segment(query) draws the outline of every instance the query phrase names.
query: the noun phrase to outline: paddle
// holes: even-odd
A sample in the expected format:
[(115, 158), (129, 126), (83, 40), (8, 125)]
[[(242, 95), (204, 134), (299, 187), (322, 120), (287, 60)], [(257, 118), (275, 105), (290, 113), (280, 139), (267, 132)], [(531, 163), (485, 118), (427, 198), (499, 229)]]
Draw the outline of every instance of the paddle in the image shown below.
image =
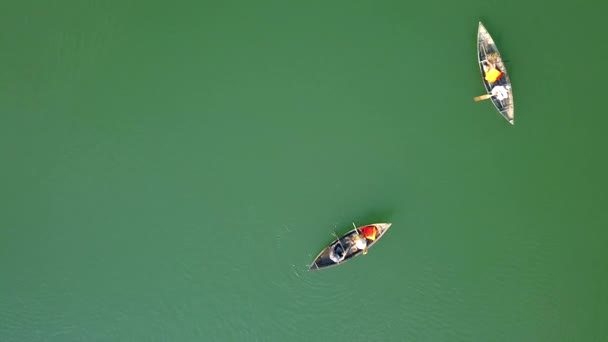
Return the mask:
[(484, 94), (486, 95), (482, 95), (480, 96), (474, 97), (474, 101), (478, 102), (479, 101), (485, 100), (490, 98), (494, 95), (490, 94)]

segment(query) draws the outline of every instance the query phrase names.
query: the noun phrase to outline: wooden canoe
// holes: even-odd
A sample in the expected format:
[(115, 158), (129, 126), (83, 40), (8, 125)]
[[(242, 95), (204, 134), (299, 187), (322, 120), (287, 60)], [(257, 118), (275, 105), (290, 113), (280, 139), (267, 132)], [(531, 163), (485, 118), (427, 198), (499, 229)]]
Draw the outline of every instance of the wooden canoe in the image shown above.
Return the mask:
[[(481, 22), (479, 22), (477, 40), (477, 46), (478, 62), (481, 73), (483, 83), (487, 93), (490, 94), (495, 86), (503, 86), (507, 90), (508, 98), (500, 100), (495, 97), (490, 98), (495, 107), (499, 112), (509, 123), (514, 124), (514, 113), (513, 94), (510, 79), (505, 64), (493, 39)], [(491, 83), (486, 80), (483, 65), (487, 61), (494, 64), (498, 70), (502, 72), (503, 76), (495, 82)]]
[[(309, 265), (309, 270), (318, 270), (343, 264), (357, 256), (363, 254), (362, 250), (357, 249), (353, 242), (353, 238), (360, 233), (362, 228), (369, 226), (375, 226), (377, 230), (376, 240), (371, 240), (367, 239), (367, 248), (368, 250), (383, 237), (390, 227), (392, 223), (376, 223), (354, 228), (332, 242), (320, 252), (311, 265)], [(333, 247), (340, 243), (343, 245), (346, 252), (344, 259), (338, 262), (335, 262), (329, 257)]]

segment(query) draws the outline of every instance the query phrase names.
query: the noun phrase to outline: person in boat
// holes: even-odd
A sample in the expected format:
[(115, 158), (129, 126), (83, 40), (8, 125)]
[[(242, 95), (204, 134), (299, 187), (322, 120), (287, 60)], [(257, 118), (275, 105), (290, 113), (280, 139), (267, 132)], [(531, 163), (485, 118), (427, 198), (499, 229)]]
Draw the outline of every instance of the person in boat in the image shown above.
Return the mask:
[(355, 245), (358, 250), (362, 250), (364, 255), (367, 254), (367, 239), (363, 236), (359, 234), (358, 234), (353, 237), (355, 244)]
[(499, 100), (504, 100), (508, 98), (509, 97), (508, 90), (511, 87), (507, 86), (502, 86), (501, 85), (493, 87), (491, 92), (492, 96)]
[(500, 70), (496, 68), (495, 64), (491, 63), (487, 61), (483, 61), (482, 64), (484, 71), (485, 76), (485, 80), (491, 83), (493, 83), (497, 81), (501, 78), (503, 74)]
[(330, 251), (330, 259), (336, 263), (340, 262), (344, 259), (346, 255), (346, 251), (344, 250), (344, 246), (338, 241), (332, 247)]
[(377, 234), (377, 228), (374, 226), (367, 226), (360, 229), (359, 228), (360, 235), (357, 235), (358, 238), (360, 238), (361, 242), (357, 242), (359, 243), (358, 248), (363, 251), (363, 255), (367, 254), (368, 249), (367, 251), (368, 240), (371, 241), (375, 241)]
[(368, 226), (367, 226), (360, 229), (361, 234), (367, 239), (371, 241), (375, 241), (377, 236), (378, 231), (376, 227), (372, 225)]

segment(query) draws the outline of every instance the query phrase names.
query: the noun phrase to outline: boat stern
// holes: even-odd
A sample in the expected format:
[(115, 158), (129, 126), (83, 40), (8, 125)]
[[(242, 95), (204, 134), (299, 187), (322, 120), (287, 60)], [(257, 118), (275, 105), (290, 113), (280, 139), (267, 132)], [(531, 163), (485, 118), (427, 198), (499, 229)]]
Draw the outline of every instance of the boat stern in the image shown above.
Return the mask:
[(511, 98), (511, 103), (507, 109), (503, 111), (501, 111), (501, 113), (508, 122), (512, 125), (514, 125), (514, 109), (512, 104), (512, 100)]

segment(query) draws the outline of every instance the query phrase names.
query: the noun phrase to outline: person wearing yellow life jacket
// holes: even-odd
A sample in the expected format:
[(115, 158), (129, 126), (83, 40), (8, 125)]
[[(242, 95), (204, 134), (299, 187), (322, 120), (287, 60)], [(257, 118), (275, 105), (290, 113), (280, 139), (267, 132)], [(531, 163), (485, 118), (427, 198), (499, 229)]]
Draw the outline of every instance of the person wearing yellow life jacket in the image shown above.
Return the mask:
[(377, 229), (375, 226), (371, 225), (370, 226), (366, 226), (361, 228), (360, 231), (366, 239), (373, 241), (375, 241), (375, 240), (377, 236)]
[(367, 244), (368, 240), (371, 241), (375, 241), (377, 236), (377, 232), (378, 232), (376, 227), (372, 225), (368, 226), (366, 226), (359, 229), (359, 231), (364, 238), (363, 240), (366, 242), (365, 247), (363, 251), (364, 256), (367, 252)]
[(482, 63), (485, 75), (485, 80), (491, 83), (493, 83), (500, 79), (503, 75), (501, 71), (498, 70), (494, 64), (490, 64), (489, 62), (485, 61)]

